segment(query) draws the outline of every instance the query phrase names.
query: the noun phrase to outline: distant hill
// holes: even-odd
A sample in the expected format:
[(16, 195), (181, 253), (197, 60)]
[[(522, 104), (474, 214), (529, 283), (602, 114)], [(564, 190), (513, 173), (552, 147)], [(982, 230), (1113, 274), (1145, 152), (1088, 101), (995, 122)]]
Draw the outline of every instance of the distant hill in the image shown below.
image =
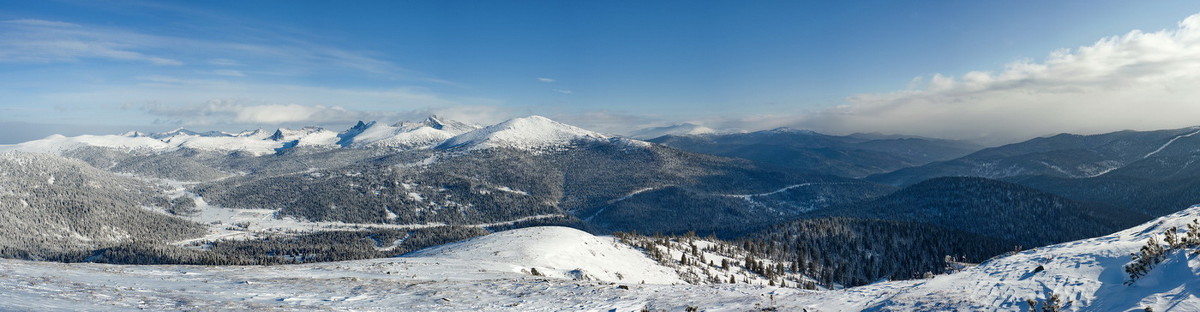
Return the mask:
[(975, 177), (947, 177), (926, 180), (888, 195), (862, 202), (814, 212), (809, 216), (835, 216), (925, 223), (1005, 240), (1025, 246), (1040, 246), (1111, 233), (1149, 219), (1147, 215), (1125, 209), (1102, 204), (1079, 202), (1017, 184)]
[(747, 159), (764, 166), (785, 170), (800, 171), (849, 177), (861, 177), (963, 156), (982, 147), (967, 142), (924, 138), (862, 134), (843, 136), (832, 136), (809, 131), (781, 128), (779, 129), (746, 133), (724, 134), (670, 135), (654, 138), (649, 141), (692, 152)]
[(1200, 127), (1168, 130), (1150, 131), (1124, 131), (1094, 135), (1077, 135), (1063, 134), (984, 150), (956, 159), (871, 176), (866, 179), (876, 182), (902, 186), (941, 176), (973, 176), (999, 179), (1024, 185), (1080, 201), (1105, 203), (1154, 216), (1165, 215), (1200, 201), (1200, 166), (1195, 165), (1200, 159)]
[(866, 179), (876, 182), (902, 186), (941, 176), (975, 176), (997, 179), (1021, 176), (1042, 176), (1068, 178), (1085, 178), (1099, 176), (1152, 157), (1163, 156), (1186, 150), (1187, 146), (1200, 147), (1200, 136), (1192, 136), (1200, 129), (1186, 128), (1182, 129), (1151, 131), (1124, 131), (1094, 135), (1061, 134), (998, 147), (984, 149), (956, 159), (936, 162), (917, 167), (901, 169), (891, 172), (872, 175)]

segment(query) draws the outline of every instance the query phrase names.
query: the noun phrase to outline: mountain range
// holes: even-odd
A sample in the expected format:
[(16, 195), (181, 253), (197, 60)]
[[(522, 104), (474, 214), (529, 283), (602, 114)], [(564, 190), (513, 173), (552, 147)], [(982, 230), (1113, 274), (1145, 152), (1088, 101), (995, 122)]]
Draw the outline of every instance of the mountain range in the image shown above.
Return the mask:
[[(536, 115), (480, 127), (433, 116), (417, 122), (362, 121), (342, 131), (311, 127), (230, 133), (181, 129), (160, 133), (131, 132), (119, 135), (58, 136), (6, 146), (0, 166), (0, 212), (11, 219), (0, 227), (11, 238), (0, 241), (0, 256), (24, 259), (142, 264), (273, 264), (381, 258), (504, 230), (543, 226), (569, 226), (595, 234), (629, 233), (666, 234), (628, 240), (658, 261), (670, 261), (691, 271), (680, 273), (684, 281), (746, 280), (830, 289), (951, 272), (960, 263), (979, 262), (1017, 248), (1030, 248), (1112, 233), (1200, 201), (1195, 185), (1200, 171), (1191, 168), (1200, 146), (1197, 128), (1090, 135), (1059, 135), (985, 149), (969, 143), (899, 135), (859, 134), (836, 136), (785, 128), (757, 132), (669, 134), (645, 141), (591, 131)], [(747, 275), (723, 276), (691, 255), (673, 253), (672, 248), (689, 248), (662, 240), (691, 241), (692, 233), (712, 236), (709, 242), (728, 240), (758, 260), (737, 259)]]

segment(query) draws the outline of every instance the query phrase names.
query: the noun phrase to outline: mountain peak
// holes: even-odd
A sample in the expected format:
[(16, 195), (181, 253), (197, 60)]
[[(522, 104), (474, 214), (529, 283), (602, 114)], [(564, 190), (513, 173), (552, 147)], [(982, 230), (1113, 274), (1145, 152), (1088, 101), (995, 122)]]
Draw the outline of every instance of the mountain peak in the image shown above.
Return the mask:
[(282, 131), (282, 129), (277, 129), (275, 133), (271, 135), (268, 139), (274, 141), (282, 141), (284, 137), (284, 135)]
[(715, 134), (717, 131), (711, 128), (692, 123), (680, 123), (672, 125), (659, 127), (646, 128), (632, 132), (629, 136), (634, 138), (645, 139), (650, 139), (668, 135), (674, 135), (678, 136), (683, 135), (694, 135)]
[(578, 140), (603, 140), (609, 137), (598, 133), (558, 122), (542, 116), (533, 115), (525, 117), (514, 118), (494, 125), (478, 129), (452, 138), (443, 143), (438, 147), (443, 149), (466, 147), (477, 149), (503, 147), (532, 150), (565, 145)]
[(441, 121), (439, 117), (435, 115), (431, 115), (425, 119), (423, 123), (428, 126), (432, 128), (441, 130), (445, 127), (445, 123)]

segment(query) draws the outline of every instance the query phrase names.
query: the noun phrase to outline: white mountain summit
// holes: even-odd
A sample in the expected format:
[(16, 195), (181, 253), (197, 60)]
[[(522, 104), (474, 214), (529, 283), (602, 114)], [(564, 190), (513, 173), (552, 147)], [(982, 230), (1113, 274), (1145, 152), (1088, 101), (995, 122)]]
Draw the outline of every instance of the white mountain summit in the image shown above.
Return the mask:
[(465, 149), (484, 149), (502, 147), (529, 150), (545, 149), (563, 146), (578, 141), (599, 141), (619, 139), (555, 121), (545, 117), (535, 115), (530, 117), (515, 118), (490, 126), (479, 129), (451, 138), (440, 144), (437, 148), (448, 149), (467, 148)]

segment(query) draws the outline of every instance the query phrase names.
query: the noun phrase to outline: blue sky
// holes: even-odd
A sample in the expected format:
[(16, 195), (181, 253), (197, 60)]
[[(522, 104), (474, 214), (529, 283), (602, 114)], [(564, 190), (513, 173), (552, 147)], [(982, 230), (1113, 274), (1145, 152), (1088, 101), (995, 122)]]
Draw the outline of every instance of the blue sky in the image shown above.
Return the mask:
[[(115, 132), (176, 128), (232, 130), (317, 124), (340, 129), (359, 119), (405, 120), (433, 113), (480, 124), (523, 115), (537, 114), (612, 134), (688, 121), (716, 128), (755, 130), (786, 126), (836, 133), (867, 131), (998, 141), (1062, 132), (1091, 132), (1200, 125), (1200, 120), (1180, 118), (1178, 109), (1193, 109), (1179, 92), (1192, 77), (1182, 79), (1162, 68), (1187, 68), (1195, 50), (1184, 20), (1200, 11), (1199, 1), (356, 1), (182, 1), (178, 2), (102, 1), (0, 1), (0, 130), (0, 144), (34, 139), (54, 133)], [(1129, 116), (1128, 111), (1176, 111), (1172, 114)], [(1112, 111), (1113, 115), (1091, 115), (1095, 110)], [(1135, 56), (1164, 54), (1169, 56), (1144, 59)], [(1102, 50), (1110, 37), (1116, 47)], [(1164, 35), (1170, 42), (1154, 45)]]

